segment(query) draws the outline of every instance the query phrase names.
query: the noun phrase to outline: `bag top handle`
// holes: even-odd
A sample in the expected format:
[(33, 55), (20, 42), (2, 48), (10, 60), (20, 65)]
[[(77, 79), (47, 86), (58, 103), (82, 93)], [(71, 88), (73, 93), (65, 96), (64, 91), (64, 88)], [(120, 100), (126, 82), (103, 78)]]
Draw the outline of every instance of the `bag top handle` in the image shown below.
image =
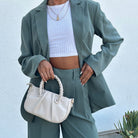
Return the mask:
[[(60, 91), (59, 95), (60, 95), (61, 98), (63, 95), (63, 87), (62, 83), (60, 79), (57, 75), (54, 74), (54, 77), (57, 81), (59, 85)], [(43, 78), (40, 83), (40, 92), (39, 90), (40, 95), (41, 95), (44, 88), (44, 83)]]

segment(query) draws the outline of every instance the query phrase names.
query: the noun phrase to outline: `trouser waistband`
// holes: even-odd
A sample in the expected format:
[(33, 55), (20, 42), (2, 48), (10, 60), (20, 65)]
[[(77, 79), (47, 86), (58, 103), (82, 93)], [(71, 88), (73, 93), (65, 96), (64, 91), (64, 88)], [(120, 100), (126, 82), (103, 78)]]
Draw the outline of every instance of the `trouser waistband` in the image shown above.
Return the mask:
[(81, 69), (80, 68), (68, 69), (61, 69), (53, 67), (52, 67), (55, 74), (56, 75), (58, 75), (62, 78), (70, 78), (75, 79), (75, 78), (80, 76)]

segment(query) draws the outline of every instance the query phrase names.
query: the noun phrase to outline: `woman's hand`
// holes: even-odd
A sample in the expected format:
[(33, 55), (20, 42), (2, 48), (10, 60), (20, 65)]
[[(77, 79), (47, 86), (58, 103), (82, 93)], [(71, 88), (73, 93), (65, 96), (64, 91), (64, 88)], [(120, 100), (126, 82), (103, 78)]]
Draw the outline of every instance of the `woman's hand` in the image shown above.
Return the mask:
[(48, 61), (44, 60), (43, 60), (39, 63), (38, 70), (38, 71), (40, 75), (44, 82), (46, 82), (50, 79), (54, 79), (54, 73), (52, 67), (52, 66)]
[(92, 76), (94, 72), (92, 68), (86, 63), (85, 62), (81, 70), (82, 74), (80, 78), (82, 85), (83, 85), (88, 81), (91, 76), (91, 74)]

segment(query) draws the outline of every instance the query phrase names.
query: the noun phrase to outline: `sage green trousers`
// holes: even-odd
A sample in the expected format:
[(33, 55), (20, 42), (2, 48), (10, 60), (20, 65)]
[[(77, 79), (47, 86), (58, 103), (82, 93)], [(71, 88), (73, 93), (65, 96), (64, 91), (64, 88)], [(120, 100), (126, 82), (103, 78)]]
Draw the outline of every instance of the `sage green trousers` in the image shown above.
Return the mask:
[[(60, 69), (53, 67), (54, 74), (58, 76), (63, 84), (64, 96), (71, 98), (74, 98), (74, 103), (69, 115), (62, 123), (52, 123), (40, 118), (36, 116), (34, 118), (32, 122), (28, 122), (28, 138), (59, 138), (60, 136), (60, 127), (61, 127), (63, 138), (98, 138), (98, 136), (97, 129), (95, 124), (95, 120), (92, 115), (91, 112), (89, 104), (88, 94), (87, 83), (83, 86), (81, 83), (80, 78), (80, 72), (81, 72), (80, 68), (70, 69)], [(44, 88), (53, 92), (58, 93), (59, 93), (59, 86), (57, 81), (55, 78), (54, 80), (50, 79), (44, 84)]]

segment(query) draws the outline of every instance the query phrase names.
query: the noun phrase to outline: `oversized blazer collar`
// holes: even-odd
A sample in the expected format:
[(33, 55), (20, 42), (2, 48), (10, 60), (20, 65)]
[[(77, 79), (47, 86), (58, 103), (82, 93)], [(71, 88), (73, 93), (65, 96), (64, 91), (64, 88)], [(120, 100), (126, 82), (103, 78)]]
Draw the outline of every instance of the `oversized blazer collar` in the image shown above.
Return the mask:
[[(38, 12), (35, 15), (36, 26), (37, 30), (38, 36), (42, 50), (43, 55), (47, 57), (49, 61), (49, 51), (48, 40), (47, 23), (47, 0), (44, 0), (39, 6), (34, 9)], [(84, 22), (83, 18), (84, 14), (83, 9), (83, 1), (81, 0), (70, 0), (71, 11), (71, 15), (73, 28), (74, 35), (76, 47), (78, 54), (81, 54), (80, 41), (82, 39), (82, 35), (81, 30), (83, 27)]]

